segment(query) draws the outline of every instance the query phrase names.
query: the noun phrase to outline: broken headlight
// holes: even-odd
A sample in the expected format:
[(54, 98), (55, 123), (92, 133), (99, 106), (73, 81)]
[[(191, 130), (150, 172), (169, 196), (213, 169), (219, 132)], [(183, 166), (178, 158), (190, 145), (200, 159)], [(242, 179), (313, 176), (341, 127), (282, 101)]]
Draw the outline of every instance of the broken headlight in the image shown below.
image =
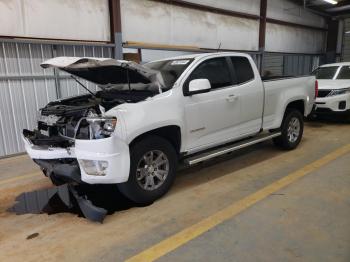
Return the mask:
[(89, 123), (90, 127), (90, 139), (99, 139), (109, 137), (114, 131), (117, 123), (117, 119), (114, 117), (105, 117), (101, 118), (86, 118), (86, 121)]

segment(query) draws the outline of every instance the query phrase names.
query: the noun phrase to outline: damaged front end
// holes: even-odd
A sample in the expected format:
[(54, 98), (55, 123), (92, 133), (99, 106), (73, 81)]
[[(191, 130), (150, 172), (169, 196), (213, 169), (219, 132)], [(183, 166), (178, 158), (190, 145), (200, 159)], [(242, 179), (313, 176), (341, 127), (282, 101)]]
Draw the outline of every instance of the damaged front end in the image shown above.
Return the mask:
[(111, 110), (124, 103), (137, 103), (148, 99), (160, 93), (161, 91), (159, 79), (156, 72), (131, 62), (100, 58), (58, 57), (47, 61), (42, 64), (43, 68), (52, 67), (65, 71), (70, 74), (94, 83), (101, 88), (94, 94), (78, 80), (74, 78), (89, 94), (69, 98), (51, 102), (39, 111), (37, 119), (38, 123), (36, 130), (23, 130), (22, 138), (27, 152), (34, 162), (39, 165), (45, 175), (50, 178), (53, 184), (61, 187), (66, 185), (70, 196), (74, 198), (86, 217), (96, 217), (91, 220), (101, 220), (105, 215), (105, 211), (95, 206), (82, 194), (77, 194), (76, 187), (89, 184), (111, 184), (122, 183), (128, 181), (130, 164), (129, 147), (123, 138), (123, 128), (121, 124), (122, 120), (119, 115), (117, 110)]
[(127, 181), (129, 173), (129, 147), (122, 138), (120, 125), (115, 112), (107, 113), (123, 103), (137, 103), (148, 99), (160, 93), (161, 78), (157, 72), (132, 62), (103, 58), (56, 57), (41, 64), (43, 68), (53, 67), (75, 76), (97, 84), (101, 89), (95, 93), (92, 92), (74, 77), (74, 79), (91, 94), (78, 96), (51, 102), (39, 111), (37, 129), (33, 131), (23, 130), (23, 139), (26, 151), (30, 156), (41, 168), (45, 175), (49, 177), (55, 185), (73, 182), (77, 183), (100, 184), (122, 183)]
[[(81, 140), (95, 140), (109, 138), (113, 133), (118, 120), (114, 117), (101, 117), (101, 103), (102, 99), (88, 95), (52, 102), (40, 110), (38, 116), (38, 125), (35, 131), (23, 130), (23, 138), (27, 152), (32, 158), (41, 168), (46, 176), (50, 178), (55, 185), (60, 185), (64, 183), (76, 182), (81, 183), (81, 175), (80, 166), (78, 161), (82, 161), (82, 166), (87, 166), (86, 160), (78, 160), (75, 153), (76, 145), (76, 141)], [(103, 175), (103, 165), (95, 175)]]

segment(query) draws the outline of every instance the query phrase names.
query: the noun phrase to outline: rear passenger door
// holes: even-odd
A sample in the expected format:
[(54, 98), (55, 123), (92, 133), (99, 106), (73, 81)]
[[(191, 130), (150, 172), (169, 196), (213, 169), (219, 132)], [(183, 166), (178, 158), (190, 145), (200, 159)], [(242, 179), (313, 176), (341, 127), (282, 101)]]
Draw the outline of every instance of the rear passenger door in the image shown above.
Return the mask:
[(233, 88), (237, 94), (237, 99), (239, 100), (241, 113), (240, 114), (239, 119), (236, 123), (239, 127), (239, 134), (242, 136), (253, 134), (259, 131), (262, 125), (262, 115), (264, 99), (264, 90), (262, 82), (258, 72), (254, 66), (256, 71), (255, 74), (251, 63), (254, 63), (253, 60), (243, 56), (231, 56), (230, 59), (234, 76), (235, 81), (235, 85)]
[(184, 104), (186, 131), (186, 149), (190, 151), (197, 151), (223, 142), (239, 135), (239, 126), (241, 110), (241, 106), (238, 95), (239, 91), (236, 86), (235, 88), (231, 63), (229, 57), (219, 57), (206, 60), (197, 66), (190, 74), (184, 84), (184, 95), (191, 80), (200, 79), (208, 79), (211, 84), (211, 90), (206, 93), (196, 94), (188, 96), (185, 95)]

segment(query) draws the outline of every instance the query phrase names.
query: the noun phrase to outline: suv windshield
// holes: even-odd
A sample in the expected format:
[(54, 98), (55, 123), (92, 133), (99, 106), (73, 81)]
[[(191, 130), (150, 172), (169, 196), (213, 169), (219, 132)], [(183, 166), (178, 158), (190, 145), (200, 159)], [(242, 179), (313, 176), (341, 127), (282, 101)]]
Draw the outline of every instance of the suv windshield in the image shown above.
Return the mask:
[(337, 77), (337, 79), (350, 79), (350, 66), (343, 66), (340, 71)]
[(190, 64), (192, 63), (193, 59), (174, 59), (172, 60), (168, 60), (153, 62), (148, 63), (144, 65), (146, 67), (160, 72), (163, 78), (165, 84), (164, 89), (171, 89), (176, 81)]
[(320, 67), (315, 70), (312, 74), (313, 75), (315, 75), (316, 79), (333, 79), (339, 67), (337, 66), (332, 66), (328, 67)]

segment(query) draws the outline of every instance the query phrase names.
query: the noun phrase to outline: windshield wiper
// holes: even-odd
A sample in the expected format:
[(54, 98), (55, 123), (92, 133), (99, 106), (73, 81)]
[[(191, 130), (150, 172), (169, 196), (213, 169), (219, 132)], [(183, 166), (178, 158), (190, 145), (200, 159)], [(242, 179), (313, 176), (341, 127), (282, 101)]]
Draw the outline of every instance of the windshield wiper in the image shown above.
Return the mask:
[(72, 75), (71, 76), (72, 80), (73, 79), (81, 86), (87, 91), (95, 98), (96, 98), (96, 95), (91, 91), (84, 85), (76, 78)]

